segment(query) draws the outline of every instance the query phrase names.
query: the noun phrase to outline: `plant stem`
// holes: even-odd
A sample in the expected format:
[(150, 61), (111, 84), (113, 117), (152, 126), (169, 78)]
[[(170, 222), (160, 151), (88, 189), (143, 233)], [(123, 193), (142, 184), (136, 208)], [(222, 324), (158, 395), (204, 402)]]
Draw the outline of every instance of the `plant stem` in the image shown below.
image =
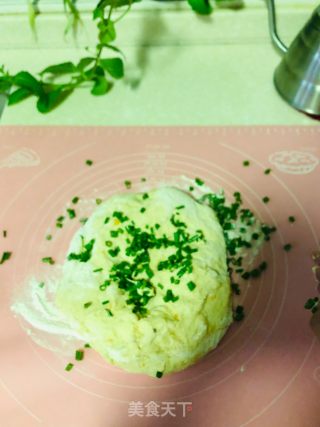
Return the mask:
[[(95, 70), (97, 66), (101, 56), (104, 46), (100, 44), (98, 50), (97, 49), (97, 54), (96, 59), (94, 64), (94, 68)], [(111, 17), (112, 12), (114, 7), (115, 6), (111, 5), (109, 11), (107, 18), (107, 22), (109, 22)]]

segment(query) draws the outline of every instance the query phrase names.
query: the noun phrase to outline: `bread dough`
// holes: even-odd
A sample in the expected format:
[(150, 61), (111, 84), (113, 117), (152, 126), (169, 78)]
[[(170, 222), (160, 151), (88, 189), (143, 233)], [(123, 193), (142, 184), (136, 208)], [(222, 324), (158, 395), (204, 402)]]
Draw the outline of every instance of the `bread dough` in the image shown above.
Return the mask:
[(142, 373), (154, 376), (182, 370), (216, 347), (232, 321), (230, 278), (227, 271), (225, 242), (222, 229), (212, 209), (198, 202), (191, 196), (176, 188), (163, 187), (144, 193), (131, 193), (114, 195), (97, 207), (84, 226), (79, 229), (72, 240), (63, 269), (63, 277), (57, 291), (56, 304), (78, 327), (79, 332), (90, 337), (90, 346), (100, 353), (109, 362), (131, 372)]

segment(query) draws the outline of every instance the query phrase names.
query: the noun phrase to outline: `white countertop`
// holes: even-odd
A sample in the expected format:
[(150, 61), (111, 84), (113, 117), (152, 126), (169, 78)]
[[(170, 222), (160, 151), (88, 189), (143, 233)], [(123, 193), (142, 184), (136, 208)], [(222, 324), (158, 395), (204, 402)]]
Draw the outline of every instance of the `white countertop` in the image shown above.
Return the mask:
[[(110, 93), (102, 97), (93, 97), (87, 89), (77, 90), (61, 107), (46, 115), (42, 115), (35, 110), (35, 101), (31, 99), (13, 107), (6, 107), (1, 120), (2, 125), (223, 125), (311, 125), (317, 123), (306, 116), (295, 111), (283, 102), (275, 91), (272, 81), (273, 72), (281, 58), (271, 45), (268, 33), (267, 11), (262, 1), (252, 1), (247, 7), (239, 11), (217, 10), (209, 17), (198, 17), (183, 3), (164, 4), (146, 2), (133, 6), (132, 10), (118, 25), (118, 44), (126, 55), (126, 79), (117, 83)], [(48, 65), (69, 60), (77, 60), (86, 53), (84, 46), (94, 46), (95, 28), (88, 13), (83, 14), (85, 29), (80, 35), (77, 48), (70, 37), (66, 41), (63, 36), (65, 17), (53, 9), (39, 17), (38, 23), (39, 43), (34, 42), (25, 14), (4, 12), (0, 17), (1, 32), (0, 49), (2, 62), (13, 72), (24, 69), (36, 72)], [(279, 32), (289, 44), (310, 15), (315, 6), (314, 2), (305, 0), (302, 4), (292, 5), (285, 1), (279, 8)]]

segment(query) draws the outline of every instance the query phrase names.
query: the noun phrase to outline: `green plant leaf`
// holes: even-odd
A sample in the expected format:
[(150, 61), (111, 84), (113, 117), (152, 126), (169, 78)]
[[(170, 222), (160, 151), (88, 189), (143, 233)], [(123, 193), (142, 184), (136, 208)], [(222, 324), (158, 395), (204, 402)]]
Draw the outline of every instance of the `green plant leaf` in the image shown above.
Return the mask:
[(22, 71), (18, 73), (13, 77), (13, 82), (16, 86), (27, 89), (31, 92), (37, 95), (41, 95), (43, 92), (42, 84), (33, 76), (28, 72), (24, 71)]
[(91, 91), (91, 94), (96, 96), (100, 96), (105, 94), (111, 89), (111, 85), (110, 82), (107, 81), (106, 78), (101, 76), (102, 77), (98, 77), (93, 81), (95, 81), (94, 85)]
[(87, 80), (95, 80), (95, 78), (103, 77), (105, 76), (105, 72), (102, 67), (98, 66), (93, 66), (93, 67), (84, 72), (84, 74)]
[(62, 86), (47, 93), (43, 93), (39, 98), (37, 102), (37, 108), (39, 112), (44, 113), (42, 114), (47, 113), (51, 111), (63, 102), (73, 91), (74, 90), (69, 88), (67, 89)]
[(210, 4), (209, 0), (188, 0), (189, 5), (190, 5), (195, 12), (202, 15), (206, 15), (210, 14), (213, 10), (212, 6)]
[(71, 62), (66, 62), (47, 67), (39, 73), (40, 75), (49, 74), (57, 75), (70, 74), (76, 71), (77, 67)]
[(12, 82), (10, 78), (6, 77), (0, 77), (0, 95), (1, 93), (5, 93), (12, 88)]
[(25, 88), (20, 88), (12, 92), (8, 97), (8, 105), (13, 105), (18, 103), (22, 101), (32, 95), (32, 92)]
[(121, 79), (124, 75), (124, 69), (123, 62), (121, 58), (110, 58), (106, 59), (102, 59), (99, 61), (99, 65), (105, 70), (113, 77), (116, 79)]
[(80, 71), (82, 71), (95, 61), (95, 58), (93, 57), (85, 57), (81, 59), (77, 65), (77, 69)]
[(98, 25), (99, 31), (100, 29), (99, 35), (99, 39), (102, 44), (107, 44), (115, 40), (116, 36), (116, 32), (115, 27), (113, 21), (109, 20), (102, 20)]
[(105, 4), (105, 0), (100, 0), (95, 9), (93, 11), (93, 18), (94, 20), (98, 18), (104, 19), (104, 9), (107, 4)]

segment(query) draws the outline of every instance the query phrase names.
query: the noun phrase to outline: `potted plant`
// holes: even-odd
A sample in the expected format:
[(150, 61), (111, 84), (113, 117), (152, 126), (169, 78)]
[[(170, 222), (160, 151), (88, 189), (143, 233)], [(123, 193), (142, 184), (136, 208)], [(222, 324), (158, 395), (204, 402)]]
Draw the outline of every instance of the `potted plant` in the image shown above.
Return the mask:
[[(101, 96), (107, 94), (112, 88), (116, 80), (123, 78), (124, 74), (124, 64), (122, 51), (116, 43), (117, 35), (117, 23), (129, 13), (133, 4), (141, 0), (100, 0), (92, 10), (92, 19), (96, 22), (97, 30), (97, 39), (94, 53), (79, 59), (77, 63), (69, 61), (48, 66), (36, 75), (32, 75), (29, 71), (23, 70), (15, 74), (11, 74), (4, 65), (0, 66), (0, 94), (6, 94), (8, 101), (8, 105), (14, 105), (30, 97), (36, 97), (36, 105), (39, 113), (48, 113), (65, 101), (77, 88), (84, 86), (89, 87), (91, 94), (95, 96)], [(242, 0), (215, 0), (214, 5), (208, 0), (187, 0), (194, 12), (201, 15), (211, 14), (215, 6), (220, 7), (232, 7), (237, 8), (243, 5)], [(77, 4), (77, 0), (62, 0), (67, 19), (66, 32), (72, 31), (75, 37), (82, 19)], [(41, 0), (29, 0), (28, 8), (30, 27), (36, 34), (36, 18), (40, 13)], [(115, 18), (113, 13), (118, 9), (123, 12)]]

